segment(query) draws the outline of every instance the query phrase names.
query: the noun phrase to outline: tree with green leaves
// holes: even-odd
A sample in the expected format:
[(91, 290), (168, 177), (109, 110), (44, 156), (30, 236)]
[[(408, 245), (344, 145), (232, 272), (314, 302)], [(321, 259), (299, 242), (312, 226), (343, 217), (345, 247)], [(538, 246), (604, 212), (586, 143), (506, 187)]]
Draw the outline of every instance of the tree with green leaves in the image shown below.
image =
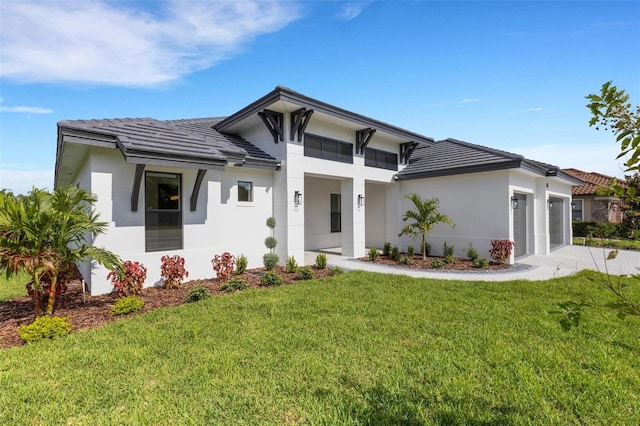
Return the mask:
[[(623, 90), (616, 87), (610, 81), (603, 84), (599, 94), (590, 94), (585, 97), (590, 101), (587, 106), (592, 115), (589, 123), (591, 127), (595, 126), (596, 130), (609, 130), (615, 135), (616, 141), (620, 143), (621, 151), (617, 158), (625, 158), (626, 172), (640, 172), (640, 106), (633, 107), (629, 101), (629, 95)], [(626, 187), (612, 183), (612, 188), (618, 197), (622, 199), (627, 203), (633, 202), (639, 195), (634, 185)]]
[[(87, 239), (105, 231), (107, 226), (106, 222), (99, 222), (97, 214), (91, 209), (96, 201), (95, 197), (85, 190), (72, 187), (56, 188), (53, 192), (35, 188), (25, 196), (19, 197), (7, 192), (0, 192), (0, 272), (5, 273), (7, 277), (25, 271), (31, 278), (31, 293), (34, 300), (36, 318), (44, 314), (53, 315), (59, 281), (67, 273), (70, 266), (90, 259), (110, 269), (120, 267), (121, 262), (118, 256), (103, 248), (92, 246)], [(45, 297), (47, 304), (43, 311), (43, 304)]]
[(421, 242), (423, 260), (426, 260), (427, 246), (426, 237), (432, 230), (435, 225), (439, 223), (449, 224), (452, 228), (456, 226), (447, 215), (442, 214), (438, 211), (439, 201), (437, 198), (426, 199), (424, 200), (418, 195), (414, 193), (405, 194), (405, 198), (409, 199), (414, 205), (416, 209), (408, 210), (403, 214), (402, 219), (405, 224), (398, 236), (409, 235), (416, 240), (420, 238)]

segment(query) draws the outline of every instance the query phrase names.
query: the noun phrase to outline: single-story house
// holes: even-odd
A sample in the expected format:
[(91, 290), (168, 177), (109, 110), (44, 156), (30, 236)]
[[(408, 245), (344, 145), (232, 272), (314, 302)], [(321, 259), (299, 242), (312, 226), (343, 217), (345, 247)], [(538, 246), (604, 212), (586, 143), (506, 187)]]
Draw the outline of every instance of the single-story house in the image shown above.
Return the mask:
[(626, 187), (626, 181), (599, 173), (595, 172), (587, 172), (573, 168), (567, 168), (562, 171), (583, 181), (583, 185), (574, 186), (572, 190), (572, 220), (577, 221), (589, 221), (621, 223), (624, 217), (621, 199), (610, 195), (602, 195), (598, 189), (609, 186), (610, 182), (615, 179), (618, 185)]
[[(138, 118), (60, 121), (58, 128), (55, 186), (75, 185), (89, 190), (99, 198), (95, 207), (102, 220), (109, 223), (107, 232), (94, 238), (93, 244), (106, 247), (126, 260), (141, 261), (148, 269), (146, 286), (160, 282), (160, 256), (178, 254), (184, 257), (192, 279), (212, 277), (211, 257), (224, 252), (247, 255), (250, 267), (262, 267), (262, 256), (269, 251), (263, 241), (271, 234), (265, 220), (272, 216), (277, 220), (274, 232), (281, 264), (291, 255), (301, 262), (305, 251), (340, 247), (343, 256), (364, 257), (369, 246), (382, 247), (387, 241), (405, 251), (408, 244), (420, 245), (408, 237), (398, 237), (403, 212), (413, 207), (404, 194), (415, 192), (424, 198), (439, 197), (441, 212), (449, 216), (457, 226), (437, 225), (428, 237), (433, 253), (438, 255), (444, 242), (454, 246), (459, 257), (470, 244), (488, 259), (492, 239), (511, 239), (516, 245), (510, 262), (523, 255), (546, 255), (555, 247), (571, 244), (571, 187), (583, 183), (554, 166), (531, 160), (515, 154), (453, 139), (439, 141), (317, 100), (280, 86), (228, 117), (173, 120)], [(88, 263), (81, 268), (93, 295), (112, 291), (103, 267)]]

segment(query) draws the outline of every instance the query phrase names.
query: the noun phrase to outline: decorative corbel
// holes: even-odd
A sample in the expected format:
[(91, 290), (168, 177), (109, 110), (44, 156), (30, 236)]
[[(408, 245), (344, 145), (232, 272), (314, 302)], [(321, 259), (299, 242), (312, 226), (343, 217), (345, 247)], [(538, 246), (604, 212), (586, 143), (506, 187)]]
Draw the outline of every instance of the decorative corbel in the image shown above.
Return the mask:
[(278, 140), (283, 141), (283, 130), (284, 114), (266, 109), (261, 112), (258, 112), (258, 114), (272, 135), (274, 139), (274, 143), (278, 143)]
[(410, 157), (419, 144), (415, 142), (408, 142), (400, 144), (400, 161), (403, 163), (408, 164)]
[(300, 142), (302, 141), (302, 137), (307, 126), (314, 111), (312, 110), (308, 110), (304, 107), (290, 113), (291, 122), (290, 135), (290, 140), (293, 141), (296, 134), (297, 134), (297, 141)]
[(356, 131), (356, 154), (364, 154), (365, 149), (369, 142), (371, 141), (372, 137), (376, 131), (375, 129), (368, 128)]
[(192, 193), (190, 199), (190, 211), (196, 211), (199, 192), (202, 182), (207, 170), (205, 169), (199, 169), (197, 174)]
[(141, 180), (144, 172), (145, 166), (144, 164), (136, 164), (136, 168), (134, 178), (131, 195), (131, 211), (135, 213), (138, 209), (138, 202), (141, 183)]

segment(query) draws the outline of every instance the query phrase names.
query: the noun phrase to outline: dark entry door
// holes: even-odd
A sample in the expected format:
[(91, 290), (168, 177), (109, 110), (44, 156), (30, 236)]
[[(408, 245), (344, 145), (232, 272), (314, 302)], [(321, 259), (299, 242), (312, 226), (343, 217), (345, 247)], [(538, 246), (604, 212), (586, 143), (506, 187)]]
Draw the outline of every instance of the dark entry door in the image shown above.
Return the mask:
[(517, 199), (517, 205), (515, 209), (513, 209), (514, 243), (514, 255), (516, 258), (527, 254), (527, 198), (526, 194), (513, 194)]

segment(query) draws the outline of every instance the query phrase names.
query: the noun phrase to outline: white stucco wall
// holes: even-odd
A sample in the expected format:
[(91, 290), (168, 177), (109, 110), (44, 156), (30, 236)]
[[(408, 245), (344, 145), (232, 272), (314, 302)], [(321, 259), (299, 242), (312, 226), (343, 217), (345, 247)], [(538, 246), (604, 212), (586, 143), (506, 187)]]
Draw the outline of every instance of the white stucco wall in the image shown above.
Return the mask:
[[(273, 213), (273, 171), (229, 167), (224, 171), (208, 171), (201, 187), (196, 211), (191, 212), (189, 202), (198, 170), (150, 166), (145, 170), (182, 174), (183, 249), (164, 252), (145, 252), (145, 191), (144, 176), (141, 185), (137, 213), (130, 210), (130, 201), (135, 165), (125, 163), (118, 151), (94, 148), (89, 160), (91, 170), (90, 189), (99, 198), (95, 208), (100, 212), (100, 219), (109, 222), (108, 232), (95, 238), (94, 244), (109, 249), (125, 260), (140, 261), (147, 269), (146, 287), (160, 283), (160, 258), (166, 254), (170, 255), (177, 254), (185, 258), (190, 279), (212, 278), (214, 274), (210, 262), (214, 255), (227, 251), (234, 255), (243, 254), (247, 256), (250, 268), (262, 266), (262, 255), (268, 251), (263, 241), (270, 234), (265, 222)], [(102, 294), (112, 290), (110, 283), (106, 280), (107, 271), (102, 267), (93, 265), (90, 276), (85, 276), (91, 287), (92, 294)], [(253, 202), (237, 202), (237, 180), (253, 182)]]

